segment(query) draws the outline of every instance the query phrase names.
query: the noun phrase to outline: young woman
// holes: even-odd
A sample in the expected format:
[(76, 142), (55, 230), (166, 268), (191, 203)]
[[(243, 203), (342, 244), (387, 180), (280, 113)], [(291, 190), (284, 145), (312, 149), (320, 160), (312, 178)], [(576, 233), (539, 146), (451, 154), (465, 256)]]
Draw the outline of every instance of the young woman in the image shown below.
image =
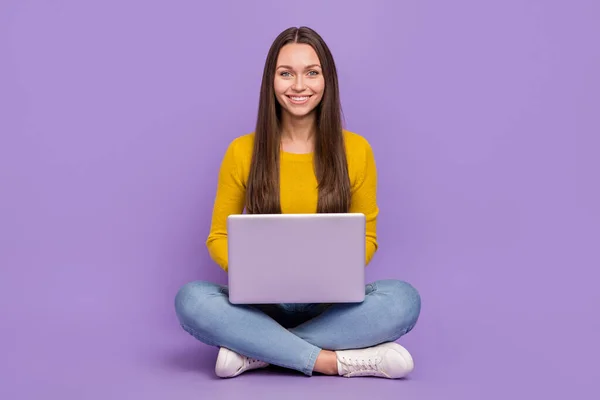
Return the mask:
[[(376, 198), (376, 167), (372, 150), (367, 140), (342, 128), (337, 72), (331, 53), (321, 37), (313, 30), (302, 27), (287, 29), (276, 38), (267, 56), (260, 95), (258, 118), (254, 133), (238, 137), (230, 143), (221, 165), (210, 233), (206, 242), (211, 258), (226, 271), (228, 267), (226, 222), (228, 215), (236, 213), (274, 213), (355, 212), (366, 214), (366, 265), (377, 250), (376, 220), (378, 213)], [(365, 302), (354, 304), (321, 304), (233, 305), (228, 302), (228, 287), (202, 281), (191, 282), (181, 288), (175, 299), (176, 312), (183, 329), (205, 344), (220, 347), (215, 370), (218, 377), (234, 377), (246, 371), (271, 364), (296, 370), (310, 376), (315, 372), (331, 375), (400, 378), (411, 372), (414, 364), (409, 352), (394, 341), (413, 329), (420, 313), (421, 301), (418, 292), (408, 283), (397, 280), (380, 280), (367, 285)]]

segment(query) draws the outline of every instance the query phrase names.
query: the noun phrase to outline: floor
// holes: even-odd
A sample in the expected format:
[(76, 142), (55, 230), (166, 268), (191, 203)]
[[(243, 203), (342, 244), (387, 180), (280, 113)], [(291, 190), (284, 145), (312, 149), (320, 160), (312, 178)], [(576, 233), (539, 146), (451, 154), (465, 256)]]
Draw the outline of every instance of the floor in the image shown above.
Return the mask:
[[(231, 399), (239, 397), (253, 399), (283, 398), (287, 400), (311, 398), (361, 399), (366, 398), (413, 399), (562, 399), (568, 396), (579, 400), (599, 398), (592, 365), (586, 364), (585, 342), (596, 336), (594, 325), (585, 326), (585, 318), (580, 318), (579, 334), (568, 336), (569, 330), (557, 334), (566, 338), (561, 342), (555, 342), (556, 333), (548, 329), (556, 322), (551, 309), (541, 313), (535, 310), (508, 308), (468, 318), (452, 317), (451, 313), (433, 314), (425, 311), (418, 327), (399, 341), (411, 351), (417, 366), (410, 378), (395, 381), (378, 378), (307, 377), (291, 371), (272, 369), (250, 372), (232, 379), (217, 379), (213, 372), (217, 349), (198, 343), (174, 324), (163, 324), (170, 317), (166, 314), (153, 326), (148, 314), (126, 310), (120, 313), (97, 310), (93, 312), (46, 310), (39, 303), (37, 310), (30, 309), (30, 313), (12, 313), (5, 307), (3, 318), (2, 360), (0, 364), (0, 398), (9, 400), (32, 399), (146, 399)], [(455, 306), (450, 298), (448, 308)], [(573, 311), (573, 322), (579, 316)]]

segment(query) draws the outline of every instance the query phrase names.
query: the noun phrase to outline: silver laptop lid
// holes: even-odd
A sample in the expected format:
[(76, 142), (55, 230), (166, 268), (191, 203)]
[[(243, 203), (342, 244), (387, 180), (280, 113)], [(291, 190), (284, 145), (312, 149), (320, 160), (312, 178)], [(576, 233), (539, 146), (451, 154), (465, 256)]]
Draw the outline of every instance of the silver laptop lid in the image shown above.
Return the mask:
[(232, 303), (238, 304), (359, 302), (364, 300), (365, 290), (365, 215), (358, 213), (339, 214), (303, 214), (231, 215), (228, 219), (228, 260), (229, 298)]

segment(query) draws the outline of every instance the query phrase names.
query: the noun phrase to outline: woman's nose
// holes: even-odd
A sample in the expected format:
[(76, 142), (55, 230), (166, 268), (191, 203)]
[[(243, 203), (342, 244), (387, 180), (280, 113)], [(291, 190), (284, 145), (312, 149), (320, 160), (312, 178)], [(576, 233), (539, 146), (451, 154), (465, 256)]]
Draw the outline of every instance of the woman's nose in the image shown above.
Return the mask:
[(303, 79), (301, 75), (298, 75), (296, 79), (295, 78), (293, 86), (292, 88), (297, 91), (301, 91), (304, 90), (304, 84)]

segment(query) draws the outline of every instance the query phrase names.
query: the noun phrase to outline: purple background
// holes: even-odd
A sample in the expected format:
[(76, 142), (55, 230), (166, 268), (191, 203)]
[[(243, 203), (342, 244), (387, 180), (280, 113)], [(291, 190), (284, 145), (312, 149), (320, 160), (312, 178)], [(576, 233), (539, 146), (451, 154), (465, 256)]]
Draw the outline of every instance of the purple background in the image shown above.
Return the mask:
[[(332, 393), (336, 398), (363, 398), (381, 390), (390, 398), (433, 399), (499, 399), (505, 396), (592, 399), (598, 391), (592, 377), (598, 373), (600, 230), (599, 152), (600, 116), (600, 9), (598, 1), (507, 0), (503, 1), (302, 1), (35, 1), (2, 0), (0, 12), (0, 399), (121, 399), (276, 398), (299, 399)], [(226, 275), (210, 261), (205, 247), (219, 162), (229, 141), (253, 130), (263, 63), (270, 43), (283, 28), (307, 24), (323, 34), (338, 63), (347, 128), (368, 137), (374, 148), (379, 168), (380, 249), (368, 271), (368, 279), (399, 278), (413, 283), (423, 294), (423, 313), (416, 329), (400, 341), (415, 355), (416, 369), (409, 380), (310, 378), (287, 372), (258, 372), (220, 381), (213, 374), (216, 349), (202, 345), (177, 327), (172, 298), (183, 283), (197, 278), (225, 282)]]

